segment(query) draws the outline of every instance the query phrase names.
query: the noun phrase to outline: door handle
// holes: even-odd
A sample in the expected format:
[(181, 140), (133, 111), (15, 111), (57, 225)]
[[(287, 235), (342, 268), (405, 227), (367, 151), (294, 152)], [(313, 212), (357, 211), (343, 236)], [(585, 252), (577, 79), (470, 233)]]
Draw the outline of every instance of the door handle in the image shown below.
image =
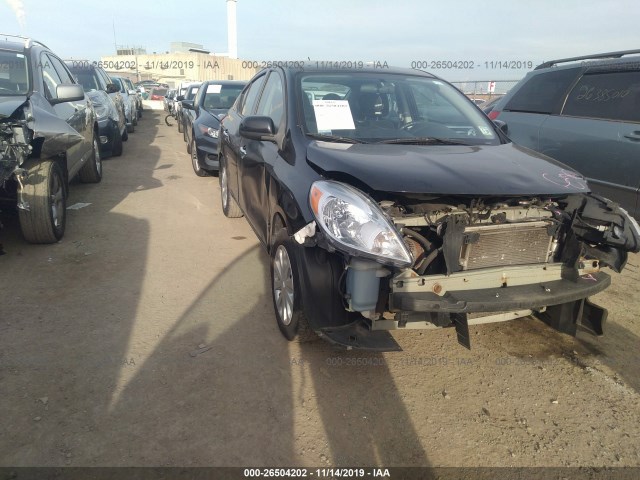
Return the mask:
[(624, 135), (625, 138), (636, 141), (640, 141), (640, 131), (634, 131), (629, 134)]
[(240, 156), (242, 157), (246, 156), (247, 152), (246, 146), (242, 146), (239, 148)]

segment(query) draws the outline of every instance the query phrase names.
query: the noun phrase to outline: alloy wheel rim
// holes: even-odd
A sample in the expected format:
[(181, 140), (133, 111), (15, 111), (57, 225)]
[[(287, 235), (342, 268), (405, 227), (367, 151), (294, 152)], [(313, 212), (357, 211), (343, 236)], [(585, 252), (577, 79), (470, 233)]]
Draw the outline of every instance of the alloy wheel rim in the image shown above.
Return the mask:
[(227, 188), (228, 190), (227, 183), (226, 168), (222, 168), (221, 171), (220, 175), (221, 183), (221, 193), (223, 206), (226, 210), (228, 201), (227, 195), (228, 193)]
[(93, 143), (96, 169), (99, 174), (103, 173), (102, 172), (102, 166), (99, 148), (99, 146), (97, 141), (94, 137), (94, 141)]
[(273, 263), (273, 289), (275, 304), (280, 318), (283, 324), (287, 326), (291, 323), (293, 314), (294, 296), (293, 275), (291, 263), (289, 256), (284, 246), (280, 245), (276, 251)]
[(53, 174), (51, 181), (51, 195), (50, 193), (51, 204), (50, 208), (54, 226), (56, 228), (61, 227), (63, 221), (64, 209), (64, 193), (62, 183), (58, 174)]
[(197, 155), (195, 142), (191, 141), (191, 153), (192, 163), (193, 167), (196, 172), (200, 170), (200, 168), (197, 159)]

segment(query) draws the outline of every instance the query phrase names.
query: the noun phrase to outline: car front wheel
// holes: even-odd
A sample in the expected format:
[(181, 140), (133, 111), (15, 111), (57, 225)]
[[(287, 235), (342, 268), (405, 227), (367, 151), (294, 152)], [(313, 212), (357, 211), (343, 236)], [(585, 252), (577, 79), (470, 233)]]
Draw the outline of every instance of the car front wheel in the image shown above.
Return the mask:
[(238, 218), (244, 216), (236, 201), (231, 194), (229, 190), (227, 170), (225, 165), (221, 161), (219, 176), (221, 200), (223, 212), (227, 218)]
[(19, 208), (19, 222), (25, 240), (30, 243), (41, 244), (55, 243), (63, 237), (66, 223), (66, 201), (64, 176), (59, 163), (51, 160), (39, 161), (30, 160), (22, 166), (28, 172), (21, 195), (22, 199), (26, 204), (23, 208)]
[(312, 341), (315, 337), (302, 310), (301, 303), (300, 283), (297, 277), (296, 255), (294, 250), (295, 246), (283, 227), (276, 235), (271, 251), (271, 278), (272, 294), (275, 314), (278, 326), (284, 337), (291, 341), (296, 339), (300, 342)]
[(78, 176), (80, 181), (84, 183), (99, 183), (102, 178), (102, 165), (97, 134), (94, 132), (91, 158), (87, 162), (80, 170)]
[(198, 156), (197, 147), (194, 138), (192, 138), (189, 144), (190, 146), (189, 150), (191, 155), (192, 165), (194, 171), (197, 176), (202, 177), (208, 176), (208, 172), (200, 167)]

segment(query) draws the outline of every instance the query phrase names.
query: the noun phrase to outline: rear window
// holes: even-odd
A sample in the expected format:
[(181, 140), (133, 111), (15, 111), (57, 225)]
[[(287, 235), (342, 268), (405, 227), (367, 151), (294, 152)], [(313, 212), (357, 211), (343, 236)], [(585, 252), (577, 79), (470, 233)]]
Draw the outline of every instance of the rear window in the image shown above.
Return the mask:
[(562, 115), (634, 122), (640, 122), (640, 71), (625, 71), (623, 72), (616, 72), (585, 74), (572, 90), (568, 97)]
[(505, 106), (504, 110), (509, 111), (513, 111), (548, 114), (559, 111), (563, 102), (567, 91), (581, 70), (580, 68), (572, 68), (542, 73), (532, 76), (514, 95)]

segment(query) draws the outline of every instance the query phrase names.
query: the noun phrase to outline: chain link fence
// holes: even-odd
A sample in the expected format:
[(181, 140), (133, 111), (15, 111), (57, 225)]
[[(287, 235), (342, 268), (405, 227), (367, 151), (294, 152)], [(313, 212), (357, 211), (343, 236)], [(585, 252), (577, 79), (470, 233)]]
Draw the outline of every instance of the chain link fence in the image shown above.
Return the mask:
[(484, 100), (488, 102), (496, 97), (504, 96), (519, 80), (506, 80), (484, 81), (479, 80), (477, 81), (463, 81), (465, 82), (456, 81), (450, 82), (466, 95), (471, 98)]

